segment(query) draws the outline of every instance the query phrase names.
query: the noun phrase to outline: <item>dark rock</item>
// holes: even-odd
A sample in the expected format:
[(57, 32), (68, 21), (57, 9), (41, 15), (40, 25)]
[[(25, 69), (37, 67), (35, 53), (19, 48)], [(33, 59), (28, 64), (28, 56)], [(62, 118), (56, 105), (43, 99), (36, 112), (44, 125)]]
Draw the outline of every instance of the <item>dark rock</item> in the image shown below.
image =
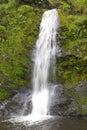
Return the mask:
[(29, 4), (29, 5), (41, 8), (49, 8), (49, 9), (53, 8), (52, 5), (47, 1), (49, 0), (19, 0), (19, 3), (24, 4)]
[(51, 100), (50, 107), (50, 114), (55, 115), (64, 115), (64, 113), (67, 109), (69, 105), (70, 103), (71, 105), (71, 100), (67, 98), (66, 97), (64, 93), (64, 90), (62, 85), (56, 85), (54, 90), (54, 94)]
[(5, 100), (0, 106), (0, 118), (6, 119), (4, 118), (6, 117), (18, 115), (26, 115), (30, 113), (32, 108), (31, 99), (31, 90), (26, 90), (28, 89), (24, 90), (24, 88), (20, 90), (21, 91), (17, 93), (13, 98), (9, 98), (9, 100)]

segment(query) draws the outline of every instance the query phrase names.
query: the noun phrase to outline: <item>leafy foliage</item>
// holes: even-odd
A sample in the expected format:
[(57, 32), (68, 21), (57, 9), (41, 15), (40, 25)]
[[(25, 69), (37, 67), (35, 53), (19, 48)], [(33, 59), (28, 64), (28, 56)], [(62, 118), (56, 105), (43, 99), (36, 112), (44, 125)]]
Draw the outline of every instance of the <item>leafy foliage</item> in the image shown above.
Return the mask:
[[(77, 0), (79, 1), (69, 1), (67, 0), (66, 2), (61, 0), (60, 5), (58, 8), (58, 12), (60, 16), (61, 22), (61, 26), (60, 30), (61, 30), (60, 34), (62, 35), (63, 39), (61, 39), (63, 44), (62, 44), (63, 60), (60, 60), (60, 63), (58, 63), (57, 68), (57, 72), (58, 76), (57, 81), (59, 78), (61, 82), (65, 84), (66, 85), (70, 84), (70, 83), (74, 85), (78, 85), (79, 81), (82, 81), (87, 82), (87, 71), (86, 67), (87, 61), (86, 56), (87, 58), (87, 50), (86, 52), (87, 44), (87, 15), (83, 12), (85, 11), (78, 12), (84, 4), (84, 9), (86, 9), (86, 5), (85, 7), (86, 2), (85, 0), (83, 1)], [(77, 8), (78, 5), (78, 10)], [(59, 77), (60, 75), (60, 78)]]
[[(21, 86), (24, 86), (26, 83), (26, 81), (27, 71), (29, 67), (31, 72), (31, 69), (30, 52), (31, 54), (30, 49), (32, 49), (35, 41), (37, 37), (38, 33), (38, 29), (42, 13), (42, 11), (37, 10), (39, 9), (34, 9), (34, 8), (28, 5), (21, 5), (17, 7), (15, 6), (17, 5), (15, 1), (16, 0), (9, 0), (9, 2), (8, 3), (4, 3), (0, 5), (0, 11), (1, 9), (0, 16), (0, 74), (1, 72), (0, 78), (1, 76), (0, 81), (2, 87), (3, 85), (3, 93), (5, 93), (5, 86), (7, 86), (12, 89), (17, 89)], [(6, 98), (3, 94), (1, 95), (1, 100), (5, 98)], [(3, 79), (2, 77), (3, 74)], [(0, 90), (1, 92), (1, 88)], [(31, 76), (31, 73), (30, 74)]]

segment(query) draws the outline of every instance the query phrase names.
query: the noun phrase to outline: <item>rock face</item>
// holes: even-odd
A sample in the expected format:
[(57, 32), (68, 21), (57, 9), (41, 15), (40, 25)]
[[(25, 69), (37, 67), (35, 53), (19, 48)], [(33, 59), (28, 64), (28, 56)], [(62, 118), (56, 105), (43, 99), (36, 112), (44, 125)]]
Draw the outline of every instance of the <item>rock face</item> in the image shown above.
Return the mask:
[(32, 108), (31, 99), (31, 90), (30, 90), (26, 88), (21, 88), (20, 91), (11, 98), (8, 99), (10, 100), (5, 100), (0, 106), (0, 119), (5, 119), (9, 117), (19, 115), (17, 116), (29, 115), (27, 114), (31, 113)]
[(69, 85), (65, 90), (65, 87), (63, 85), (59, 84), (60, 85), (56, 85), (54, 93), (55, 93), (51, 100), (50, 110), (50, 114), (53, 115), (58, 115), (77, 117), (87, 116), (86, 112), (87, 112), (86, 102), (87, 98), (87, 94), (86, 96), (87, 92), (86, 87), (87, 87), (85, 83), (84, 86), (84, 87), (79, 84), (76, 88), (71, 85)]
[[(36, 40), (38, 35), (40, 22), (44, 11), (50, 8), (57, 8), (61, 21), (61, 25), (59, 35), (60, 33), (60, 37), (57, 39), (59, 43), (60, 41), (60, 45), (62, 52), (60, 53), (62, 53), (61, 57), (57, 57), (56, 70), (56, 79), (53, 79), (54, 83), (61, 84), (62, 84), (62, 87), (57, 88), (60, 92), (61, 94), (57, 96), (56, 101), (53, 98), (53, 102), (56, 102), (56, 105), (51, 106), (51, 112), (52, 114), (75, 115), (86, 116), (87, 114), (87, 58), (87, 17), (87, 0), (82, 1), (80, 0), (75, 1), (75, 0), (69, 1), (71, 0), (42, 0), (17, 0), (19, 1), (13, 0), (9, 0), (9, 2), (6, 0), (2, 0), (4, 1), (0, 1), (0, 102), (9, 97), (14, 95), (19, 91), (21, 87), (25, 86), (31, 87), (32, 67), (32, 63), (33, 59), (32, 52)], [(59, 93), (57, 92), (54, 94), (56, 95)]]
[(24, 4), (26, 4), (36, 7), (36, 6), (40, 8), (48, 8), (52, 5), (47, 1), (49, 0), (19, 0), (19, 3)]

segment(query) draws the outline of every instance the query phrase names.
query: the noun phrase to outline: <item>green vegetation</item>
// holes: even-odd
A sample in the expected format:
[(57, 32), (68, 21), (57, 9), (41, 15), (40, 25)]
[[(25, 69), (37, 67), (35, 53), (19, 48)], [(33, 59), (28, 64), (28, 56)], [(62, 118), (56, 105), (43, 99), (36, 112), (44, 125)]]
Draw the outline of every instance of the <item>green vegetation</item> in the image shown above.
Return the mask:
[[(66, 85), (70, 84), (77, 85), (78, 85), (79, 81), (87, 82), (87, 67), (86, 69), (87, 61), (87, 50), (86, 52), (87, 44), (87, 14), (86, 9), (87, 9), (86, 5), (87, 1), (85, 0), (81, 1), (81, 0), (74, 1), (69, 1), (67, 0), (67, 2), (63, 1), (59, 2), (58, 0), (58, 4), (60, 5), (58, 8), (58, 12), (60, 16), (61, 22), (61, 27), (60, 32), (63, 38), (62, 38), (60, 42), (62, 41), (62, 46), (61, 44), (63, 54), (63, 58), (61, 58), (60, 63), (57, 64), (57, 70), (58, 78), (61, 80), (63, 81), (60, 81)], [(84, 6), (84, 10), (83, 8)]]
[[(87, 0), (49, 0), (50, 3), (55, 7), (57, 7), (61, 22), (60, 33), (62, 37), (60, 40), (62, 51), (62, 57), (57, 60), (56, 69), (56, 75), (57, 73), (56, 82), (58, 82), (64, 84), (64, 90), (66, 94), (67, 98), (71, 99), (72, 103), (73, 102), (65, 112), (65, 115), (71, 114), (72, 116), (73, 114), (80, 115), (87, 115), (87, 48), (86, 50), (87, 46)], [(73, 105), (74, 103), (74, 107)]]
[(0, 88), (0, 104), (1, 102), (2, 101), (10, 96), (10, 93), (5, 90), (4, 88)]
[[(21, 86), (24, 86), (26, 83), (26, 76), (28, 68), (30, 69), (29, 72), (31, 72), (31, 68), (30, 55), (32, 49), (38, 35), (39, 24), (41, 19), (42, 11), (32, 7), (28, 5), (19, 5), (17, 8), (17, 3), (13, 0), (14, 1), (10, 0), (9, 1), (8, 3), (1, 2), (3, 3), (0, 6), (0, 86), (3, 86), (4, 91), (3, 92), (1, 88), (0, 91), (0, 100), (5, 99), (6, 97), (5, 95), (8, 97), (9, 93), (5, 90), (5, 86), (6, 86), (11, 89), (17, 89)], [(4, 94), (6, 93), (4, 92), (8, 93), (8, 94)], [(31, 75), (31, 74), (32, 73), (28, 74)]]
[[(60, 33), (62, 37), (60, 41), (61, 43), (62, 53), (63, 53), (60, 59), (60, 60), (57, 61), (56, 69), (57, 77), (56, 82), (59, 82), (64, 84), (64, 90), (68, 98), (72, 100), (73, 103), (69, 107), (65, 113), (66, 114), (74, 114), (74, 112), (75, 112), (76, 115), (87, 115), (87, 49), (86, 51), (87, 45), (87, 4), (87, 0), (60, 0), (62, 1), (56, 0), (58, 1), (49, 0), (53, 6), (57, 6), (58, 8), (58, 12), (60, 16), (61, 22)], [(74, 110), (73, 112), (73, 108), (75, 108), (75, 111)], [(74, 107), (73, 105), (74, 103)]]

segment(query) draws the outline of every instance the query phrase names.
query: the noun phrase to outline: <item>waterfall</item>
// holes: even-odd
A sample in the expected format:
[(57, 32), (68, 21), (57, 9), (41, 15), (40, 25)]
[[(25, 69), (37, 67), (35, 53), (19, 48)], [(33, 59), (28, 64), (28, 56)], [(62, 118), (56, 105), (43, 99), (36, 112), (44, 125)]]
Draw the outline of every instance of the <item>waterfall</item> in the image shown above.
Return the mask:
[(57, 30), (59, 27), (59, 17), (56, 9), (51, 9), (53, 10), (49, 10), (44, 13), (42, 19), (40, 27), (40, 31), (38, 39), (36, 43), (35, 54), (34, 64), (33, 79), (33, 89), (32, 102), (32, 106), (33, 106), (31, 115), (47, 115), (49, 106), (48, 107), (49, 93), (48, 85), (49, 79), (49, 75), (50, 67), (52, 68), (54, 73), (55, 73), (55, 58), (57, 49), (56, 40)]
[[(17, 99), (21, 100), (21, 104), (23, 104), (23, 109), (21, 109), (17, 115), (12, 113), (11, 119), (9, 119), (9, 121), (14, 122), (22, 122), (29, 121), (29, 124), (32, 124), (33, 122), (40, 121), (45, 119), (49, 119), (51, 117), (49, 112), (52, 104), (51, 99), (53, 102), (53, 98), (55, 95), (55, 85), (48, 84), (50, 83), (49, 78), (51, 74), (55, 75), (55, 74), (56, 53), (58, 57), (60, 54), (60, 49), (59, 45), (56, 44), (56, 39), (60, 23), (59, 17), (56, 9), (52, 9), (47, 11), (43, 14), (41, 23), (40, 28), (40, 32), (37, 40), (34, 52), (34, 66), (32, 84), (33, 82), (33, 91), (31, 95), (30, 93), (32, 92), (25, 93), (25, 96), (23, 95)], [(29, 107), (32, 108), (32, 112), (31, 109), (29, 112)], [(22, 103), (22, 98), (23, 96), (23, 101)], [(14, 98), (15, 100), (16, 98), (16, 97)], [(31, 110), (31, 115), (30, 113)], [(31, 105), (32, 103), (32, 107)]]

